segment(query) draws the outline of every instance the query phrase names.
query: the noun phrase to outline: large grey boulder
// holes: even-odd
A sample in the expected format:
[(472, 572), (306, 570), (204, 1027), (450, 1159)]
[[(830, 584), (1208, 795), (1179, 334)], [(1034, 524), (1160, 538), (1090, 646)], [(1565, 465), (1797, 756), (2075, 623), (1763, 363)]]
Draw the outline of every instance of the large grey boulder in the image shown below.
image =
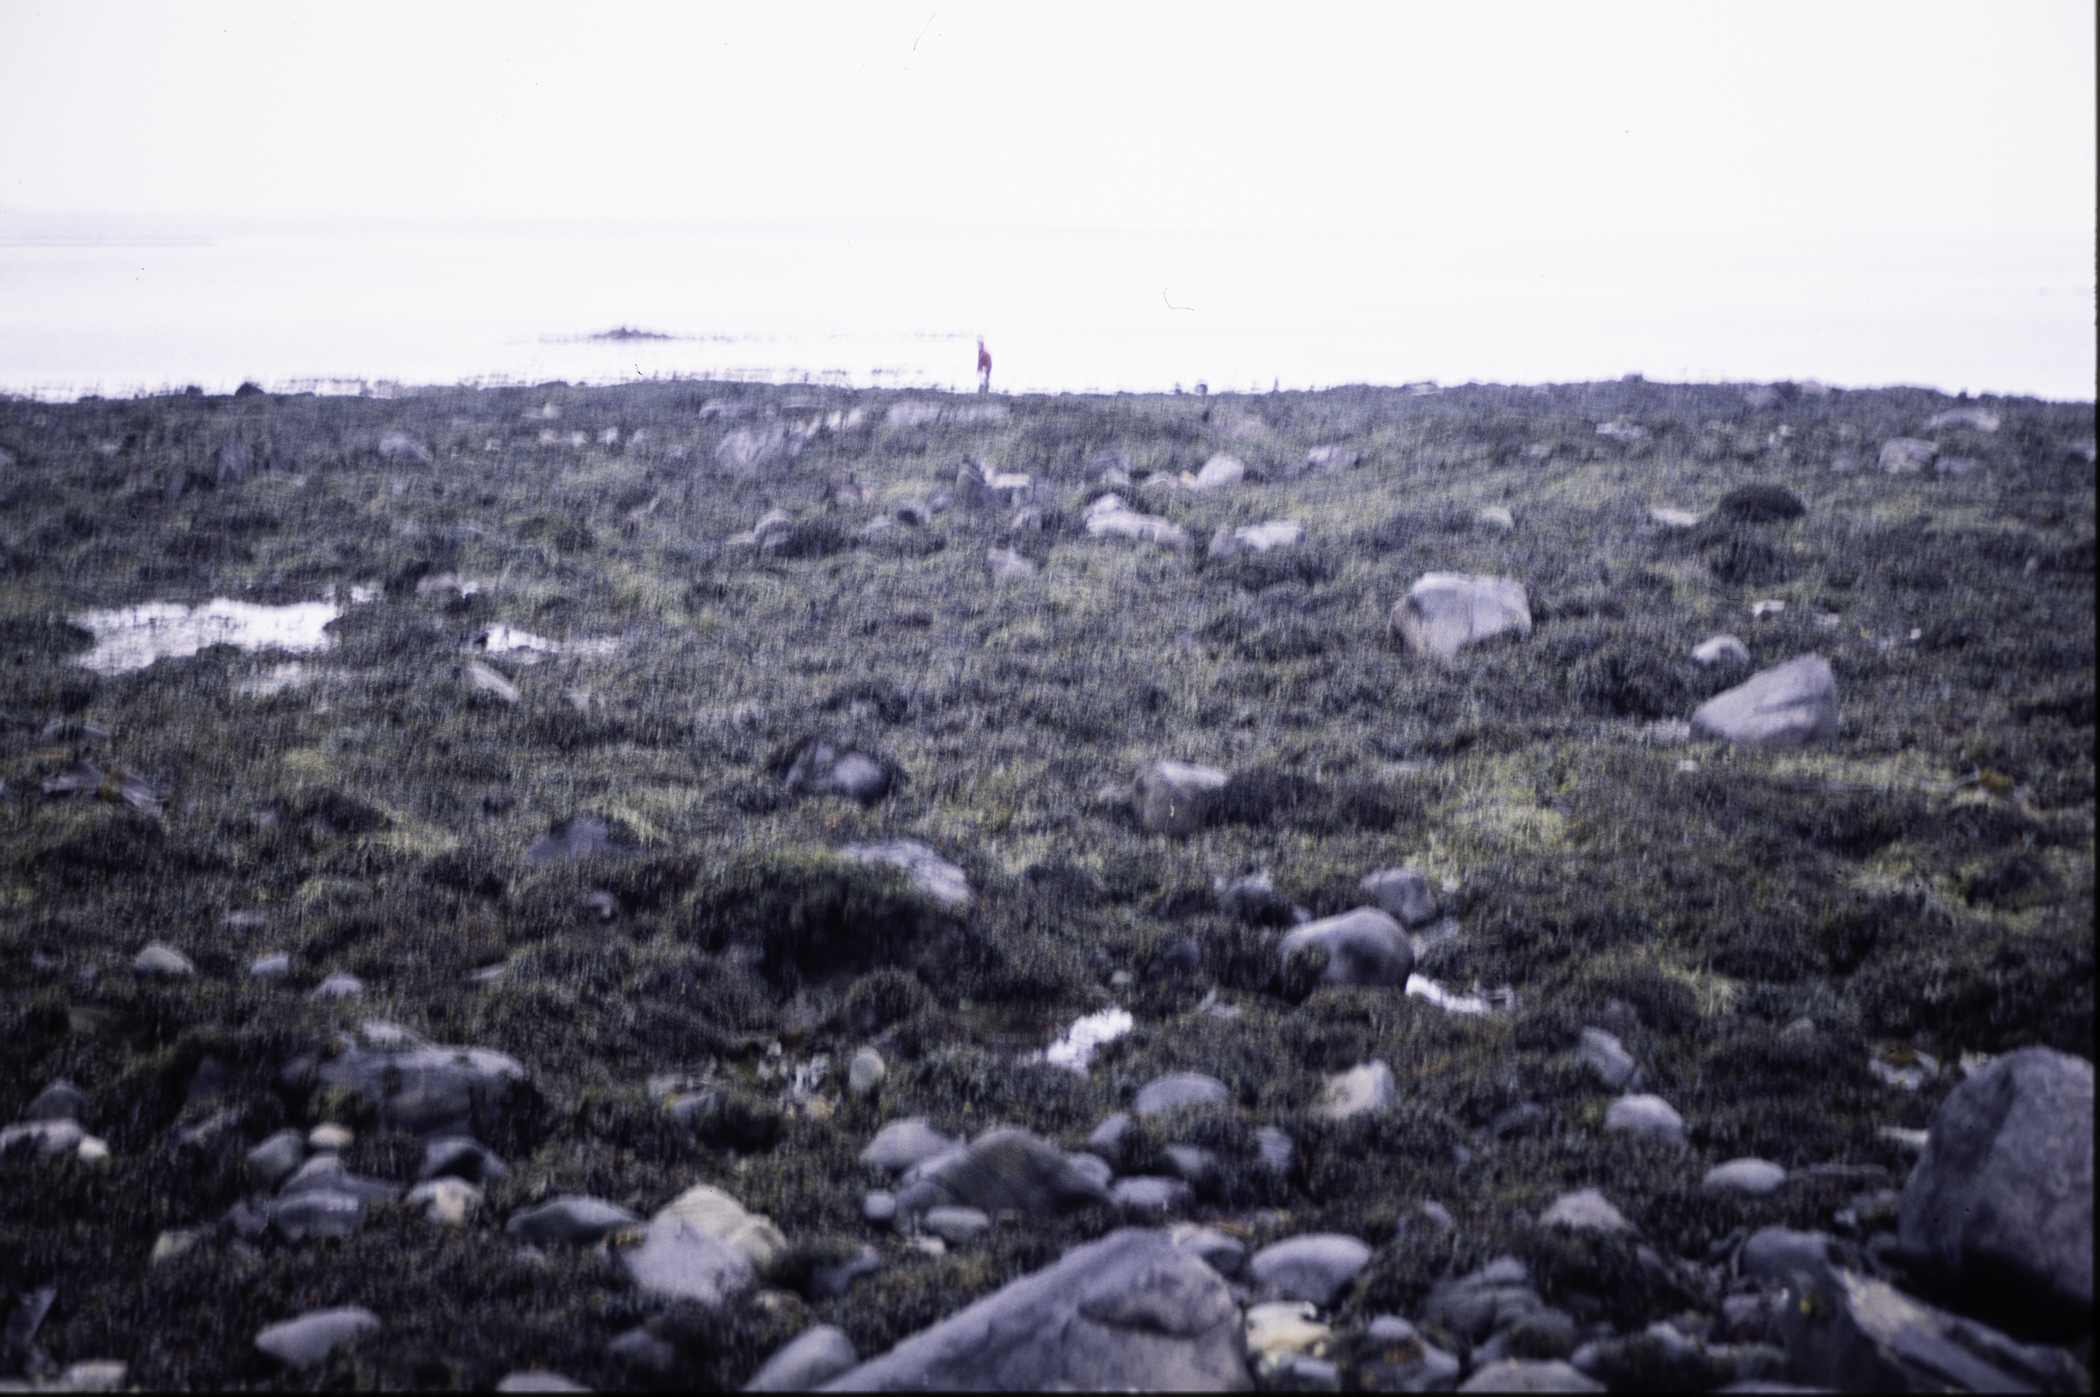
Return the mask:
[(1246, 1390), (1253, 1384), (1244, 1356), (1238, 1311), (1222, 1277), (1159, 1230), (1125, 1229), (1073, 1249), (1051, 1267), (1022, 1278), (833, 1380), (824, 1390)]
[(390, 1025), (384, 1034), (365, 1033), (362, 1041), (343, 1042), (334, 1056), (309, 1055), (295, 1060), (284, 1069), (287, 1085), (295, 1085), (311, 1072), (314, 1086), (352, 1090), (371, 1102), (383, 1126), (420, 1134), (468, 1134), (486, 1137), (515, 1094), (527, 1088), (525, 1069), (511, 1056), (489, 1049), (425, 1044)]
[(1204, 825), (1228, 781), (1226, 773), (1216, 768), (1177, 761), (1158, 761), (1145, 768), (1138, 778), (1141, 822), (1148, 831), (1180, 835), (1192, 834)]
[(2016, 1287), (2085, 1313), (2093, 1304), (2094, 1072), (2090, 1062), (2050, 1048), (2027, 1048), (2002, 1057), (1958, 1086), (1935, 1115), (1923, 1154), (1904, 1188), (1898, 1234), (1905, 1249), (1968, 1281)]
[(1230, 454), (1221, 453), (1211, 457), (1195, 475), (1192, 487), (1201, 491), (1238, 483), (1244, 479), (1246, 471), (1245, 463)]
[(1420, 578), (1394, 607), (1389, 621), (1392, 629), (1414, 653), (1449, 659), (1461, 648), (1508, 632), (1530, 634), (1532, 622), (1523, 585), (1506, 578), (1460, 573), (1429, 573)]
[(1300, 948), (1318, 948), (1326, 952), (1326, 965), (1319, 980), (1322, 985), (1404, 987), (1414, 966), (1413, 945), (1397, 921), (1379, 908), (1363, 907), (1344, 914), (1308, 922), (1296, 928), (1281, 941), (1278, 952), (1286, 963)]
[(1690, 718), (1694, 735), (1775, 751), (1795, 747), (1836, 734), (1839, 714), (1834, 678), (1827, 662), (1819, 655), (1809, 654), (1765, 671), (1703, 703)]
[(986, 1131), (964, 1149), (930, 1160), (911, 1171), (897, 1195), (899, 1210), (917, 1215), (939, 1206), (971, 1207), (993, 1214), (1009, 1209), (1036, 1216), (1106, 1202), (1109, 1194), (1099, 1181), (1042, 1138), (1018, 1128), (1005, 1127)]
[(1944, 1312), (1881, 1282), (1827, 1264), (1793, 1276), (1783, 1303), (1775, 1306), (1787, 1354), (1788, 1379), (1835, 1391), (1929, 1392), (1946, 1391), (2011, 1392), (2073, 1392), (2090, 1390), (2090, 1379), (2069, 1355), (2058, 1349), (2022, 1344), (1988, 1326)]
[(618, 1258), (628, 1277), (641, 1292), (663, 1299), (693, 1301), (718, 1310), (749, 1283), (755, 1273), (751, 1259), (742, 1251), (680, 1218), (661, 1214), (648, 1223), (638, 1244), (619, 1249)]

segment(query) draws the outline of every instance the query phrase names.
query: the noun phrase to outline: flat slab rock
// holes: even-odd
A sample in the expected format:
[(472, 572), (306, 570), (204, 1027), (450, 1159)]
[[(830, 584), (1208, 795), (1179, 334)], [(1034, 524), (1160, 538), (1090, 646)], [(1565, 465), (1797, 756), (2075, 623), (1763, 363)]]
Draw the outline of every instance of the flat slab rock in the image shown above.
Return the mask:
[(1242, 1352), (1238, 1310), (1223, 1279), (1200, 1259), (1175, 1245), (1166, 1231), (1126, 1228), (1073, 1249), (1055, 1264), (1015, 1282), (834, 1379), (824, 1391), (966, 1389), (1007, 1391), (1131, 1389), (1181, 1391), (1247, 1390), (1253, 1382)]

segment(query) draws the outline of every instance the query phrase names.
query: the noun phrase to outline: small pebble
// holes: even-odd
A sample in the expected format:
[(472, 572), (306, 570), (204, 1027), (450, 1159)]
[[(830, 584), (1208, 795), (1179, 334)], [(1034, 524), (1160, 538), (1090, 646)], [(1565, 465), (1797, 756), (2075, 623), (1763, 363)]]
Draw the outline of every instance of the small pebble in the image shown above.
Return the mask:
[(156, 940), (140, 951), (133, 961), (133, 970), (140, 975), (168, 977), (187, 977), (195, 974), (195, 968), (192, 962), (178, 951)]
[(326, 1123), (313, 1127), (307, 1137), (308, 1147), (317, 1152), (339, 1152), (348, 1148), (355, 1141), (355, 1134), (348, 1127), (333, 1123)]

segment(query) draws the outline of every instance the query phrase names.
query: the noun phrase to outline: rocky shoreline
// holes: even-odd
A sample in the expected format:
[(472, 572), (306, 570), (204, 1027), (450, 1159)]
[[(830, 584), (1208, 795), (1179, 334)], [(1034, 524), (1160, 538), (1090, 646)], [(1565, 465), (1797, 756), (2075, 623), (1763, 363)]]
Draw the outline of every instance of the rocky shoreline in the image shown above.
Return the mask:
[(0, 1055), (0, 1371), (23, 1387), (1258, 1387), (1274, 1390), (2090, 1390), (2093, 459), (2090, 404), (1628, 383), (1203, 397), (993, 399), (701, 384), (435, 392), (385, 401), (239, 396), (0, 406), (0, 960), (9, 1051)]

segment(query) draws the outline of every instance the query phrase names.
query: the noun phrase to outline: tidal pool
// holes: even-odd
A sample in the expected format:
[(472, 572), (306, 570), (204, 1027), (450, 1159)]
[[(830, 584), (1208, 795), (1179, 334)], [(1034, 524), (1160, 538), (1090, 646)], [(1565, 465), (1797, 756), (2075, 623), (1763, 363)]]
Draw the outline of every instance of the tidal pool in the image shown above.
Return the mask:
[(138, 670), (163, 657), (182, 658), (214, 644), (231, 644), (246, 650), (275, 649), (298, 654), (326, 650), (334, 641), (323, 628), (342, 614), (343, 607), (332, 601), (270, 606), (217, 598), (205, 604), (156, 603), (77, 614), (72, 620), (94, 633), (97, 645), (78, 662), (104, 675)]

